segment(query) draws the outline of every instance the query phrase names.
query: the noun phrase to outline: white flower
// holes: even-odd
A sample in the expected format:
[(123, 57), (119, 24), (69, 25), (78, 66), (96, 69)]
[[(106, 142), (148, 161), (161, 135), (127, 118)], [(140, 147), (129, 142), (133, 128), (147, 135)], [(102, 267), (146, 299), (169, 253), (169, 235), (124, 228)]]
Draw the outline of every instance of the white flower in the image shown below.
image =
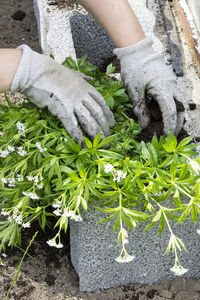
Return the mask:
[(62, 141), (67, 142), (68, 139), (66, 137), (64, 138), (65, 137), (60, 137), (60, 140), (64, 140)]
[(123, 257), (120, 256), (115, 259), (118, 263), (122, 263), (131, 262), (135, 257), (136, 256), (132, 256), (127, 254)]
[(16, 222), (16, 223), (21, 224), (22, 224), (22, 216), (20, 215), (16, 216), (13, 216), (13, 217)]
[(119, 171), (116, 171), (116, 173), (113, 179), (115, 181), (119, 182), (126, 177), (127, 173), (123, 173), (120, 169)]
[(128, 239), (124, 239), (123, 242), (123, 244), (128, 244), (129, 243)]
[(49, 240), (48, 239), (47, 244), (52, 247), (57, 247), (57, 245), (55, 241), (56, 240)]
[(30, 197), (32, 199), (39, 199), (39, 196), (36, 194), (32, 192), (22, 192), (24, 195)]
[(23, 223), (22, 226), (24, 228), (30, 228), (31, 226), (31, 225), (28, 221), (27, 223)]
[(61, 216), (61, 210), (57, 209), (58, 210), (53, 211), (53, 215), (54, 214), (57, 216)]
[(47, 243), (49, 246), (58, 248), (62, 248), (63, 246), (61, 243), (57, 244), (55, 240), (48, 240)]
[(63, 246), (64, 245), (60, 243), (56, 245), (56, 248), (62, 248)]
[(19, 130), (24, 131), (25, 129), (25, 125), (22, 123), (18, 121), (16, 124), (16, 126)]
[(72, 217), (71, 218), (71, 219), (77, 222), (82, 222), (83, 220), (81, 216), (77, 215), (76, 215)]
[(40, 189), (44, 188), (43, 187), (43, 184), (42, 183), (38, 185), (37, 183), (36, 186)]
[(2, 253), (1, 256), (5, 258), (8, 256), (4, 253)]
[(56, 203), (52, 204), (52, 207), (55, 208), (60, 208), (62, 204), (62, 201), (57, 201)]
[(200, 236), (200, 229), (197, 229), (197, 232)]
[(13, 214), (16, 215), (18, 214), (18, 210), (19, 209), (15, 208)]
[(33, 181), (34, 179), (34, 177), (30, 175), (26, 176), (26, 177), (29, 181)]
[(8, 216), (7, 220), (10, 222), (12, 222), (12, 217), (10, 216)]
[(25, 125), (22, 123), (18, 121), (16, 124), (16, 126), (18, 129), (18, 133), (22, 135), (23, 136), (25, 136)]
[(40, 150), (38, 151), (43, 152), (47, 150), (47, 148), (42, 148), (39, 142), (36, 142), (36, 147)]
[(105, 173), (108, 173), (112, 171), (113, 169), (113, 165), (112, 164), (108, 164), (106, 165), (105, 165), (104, 169)]
[(5, 150), (0, 150), (0, 157), (3, 157), (4, 158), (8, 156), (9, 155), (9, 151)]
[(187, 269), (186, 269), (181, 266), (174, 265), (171, 269), (170, 267), (170, 271), (175, 272), (173, 273), (177, 276), (180, 276), (184, 274), (189, 270)]
[(63, 213), (62, 216), (64, 217), (68, 217), (73, 218), (75, 215), (74, 211), (70, 210), (69, 210), (66, 208), (65, 208)]
[(8, 144), (8, 148), (7, 146), (9, 152), (11, 152), (15, 151), (15, 148), (9, 145)]
[(23, 181), (24, 180), (23, 176), (22, 176), (19, 174), (17, 174), (17, 181)]
[(37, 182), (38, 184), (39, 180), (38, 176), (34, 176), (33, 180), (36, 184)]
[(8, 187), (15, 187), (15, 181), (16, 183), (15, 178), (7, 178), (7, 183)]
[(26, 151), (21, 148), (23, 147), (17, 147), (18, 151), (17, 152), (20, 156), (24, 156), (28, 153)]
[(2, 176), (1, 180), (5, 185), (7, 183), (7, 179), (3, 177)]
[(5, 216), (9, 216), (9, 213), (4, 210), (6, 209), (2, 209), (1, 211), (1, 215)]

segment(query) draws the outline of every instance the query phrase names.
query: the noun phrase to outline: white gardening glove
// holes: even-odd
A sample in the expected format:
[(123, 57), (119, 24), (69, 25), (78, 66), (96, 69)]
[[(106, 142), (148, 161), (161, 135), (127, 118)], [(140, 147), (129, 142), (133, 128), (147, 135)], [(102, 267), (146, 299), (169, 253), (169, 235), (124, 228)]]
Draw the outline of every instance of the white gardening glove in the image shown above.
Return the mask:
[(69, 134), (74, 138), (76, 142), (83, 141), (83, 133), (81, 127), (92, 139), (101, 131), (102, 135), (102, 139), (109, 135), (109, 125), (114, 126), (115, 122), (113, 114), (107, 106), (103, 98), (96, 89), (89, 84), (84, 78), (88, 77), (83, 74), (60, 65), (52, 59), (44, 55), (35, 52), (25, 45), (17, 47), (23, 50), (23, 54), (19, 64), (11, 86), (11, 92), (18, 90), (25, 95), (37, 106), (41, 108), (47, 107), (52, 114), (57, 116), (61, 121)]
[(149, 109), (146, 100), (147, 96), (152, 97), (158, 104), (161, 111), (164, 128), (164, 132), (166, 135), (170, 131), (177, 135), (183, 126), (183, 121), (184, 117), (183, 114), (177, 114), (177, 110), (175, 102), (182, 103), (183, 98), (177, 88), (176, 82), (176, 78), (171, 69), (165, 64), (163, 55), (157, 53), (153, 50), (152, 45), (153, 43), (152, 38), (149, 37), (133, 45), (123, 48), (114, 49), (113, 53), (117, 55), (120, 60), (121, 68), (121, 75), (125, 85), (127, 88), (134, 106), (134, 112), (143, 128), (145, 128), (149, 125), (151, 121)]

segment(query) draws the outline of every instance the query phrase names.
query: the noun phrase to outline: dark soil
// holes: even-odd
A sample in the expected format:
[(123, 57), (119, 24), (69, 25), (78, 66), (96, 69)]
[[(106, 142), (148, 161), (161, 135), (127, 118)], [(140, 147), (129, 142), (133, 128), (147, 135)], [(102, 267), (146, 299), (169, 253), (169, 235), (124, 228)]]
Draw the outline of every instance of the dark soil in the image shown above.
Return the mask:
[[(78, 281), (78, 277), (70, 261), (70, 247), (68, 234), (62, 236), (62, 241), (65, 247), (60, 250), (47, 246), (46, 241), (53, 236), (48, 231), (44, 232), (40, 230), (36, 240), (31, 247), (29, 253), (33, 258), (26, 256), (19, 276), (11, 292), (9, 299), (16, 300), (67, 300), (87, 299), (94, 300), (123, 300), (127, 299), (134, 300), (146, 300), (150, 299), (157, 300), (165, 300), (169, 299), (176, 300), (200, 300), (200, 280), (187, 280), (179, 278), (173, 280), (163, 279), (159, 285), (140, 285), (132, 284), (93, 293), (83, 293), (79, 291)], [(21, 44), (27, 44), (36, 51), (40, 52), (40, 48), (38, 43), (36, 23), (33, 12), (32, 0), (0, 0), (0, 48), (15, 48)], [(4, 298), (8, 290), (23, 254), (22, 250), (16, 249), (7, 249), (7, 258), (2, 258), (2, 263), (0, 266), (0, 300)], [(162, 123), (159, 111), (153, 108), (152, 117), (154, 121), (148, 130), (158, 132), (162, 131)], [(25, 249), (32, 237), (35, 231), (38, 229), (36, 224), (35, 227), (23, 233), (23, 239), (22, 248)], [(149, 138), (149, 131), (144, 130), (142, 139)]]

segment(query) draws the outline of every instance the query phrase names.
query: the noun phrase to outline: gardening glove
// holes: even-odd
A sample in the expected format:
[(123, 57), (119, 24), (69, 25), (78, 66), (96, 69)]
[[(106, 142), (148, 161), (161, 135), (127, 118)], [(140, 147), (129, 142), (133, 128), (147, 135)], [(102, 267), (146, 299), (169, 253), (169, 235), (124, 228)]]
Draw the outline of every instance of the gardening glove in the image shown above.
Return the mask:
[(176, 102), (180, 104), (182, 103), (182, 97), (177, 89), (176, 78), (171, 69), (165, 64), (163, 55), (157, 53), (153, 50), (152, 45), (153, 43), (152, 38), (148, 37), (143, 40), (133, 45), (123, 48), (114, 49), (113, 52), (120, 59), (122, 80), (127, 88), (133, 104), (134, 106), (134, 112), (143, 128), (145, 128), (151, 123), (150, 112), (146, 100), (148, 98), (152, 98), (158, 103), (162, 116), (164, 128), (164, 132), (167, 136), (169, 130), (177, 136), (183, 125), (183, 114), (177, 113)]
[(48, 107), (49, 111), (60, 119), (70, 136), (74, 138), (76, 142), (84, 141), (82, 129), (93, 139), (101, 130), (102, 135), (102, 139), (109, 135), (109, 125), (114, 126), (115, 122), (113, 114), (107, 106), (104, 99), (95, 88), (90, 85), (85, 79), (88, 79), (86, 75), (62, 66), (49, 57), (35, 52), (25, 45), (18, 46), (18, 48), (23, 50), (23, 54), (19, 64), (11, 86), (11, 92), (15, 92), (17, 90), (24, 94), (37, 106), (41, 108)]

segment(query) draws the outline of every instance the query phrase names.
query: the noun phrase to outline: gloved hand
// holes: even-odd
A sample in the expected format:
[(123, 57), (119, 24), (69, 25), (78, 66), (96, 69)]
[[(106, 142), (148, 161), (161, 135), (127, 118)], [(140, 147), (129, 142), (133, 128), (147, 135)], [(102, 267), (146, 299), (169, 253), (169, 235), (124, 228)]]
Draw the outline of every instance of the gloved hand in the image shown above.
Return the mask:
[(153, 42), (151, 38), (149, 37), (133, 45), (127, 47), (114, 49), (113, 53), (117, 55), (120, 60), (121, 68), (121, 75), (125, 85), (127, 88), (134, 106), (134, 112), (139, 120), (141, 126), (145, 128), (149, 125), (151, 121), (149, 109), (146, 102), (147, 95), (153, 98), (158, 104), (161, 110), (164, 128), (164, 133), (168, 135), (168, 130), (177, 135), (182, 128), (184, 116), (178, 113), (177, 112), (175, 101), (182, 102), (182, 98), (176, 84), (176, 78), (171, 69), (165, 64), (163, 56), (155, 52), (152, 47)]
[(83, 141), (83, 134), (80, 125), (91, 138), (93, 139), (100, 130), (102, 134), (102, 139), (109, 135), (109, 125), (114, 126), (115, 122), (113, 114), (107, 106), (103, 98), (96, 89), (89, 84), (84, 78), (88, 77), (83, 74), (60, 65), (50, 58), (44, 55), (39, 54), (33, 51), (27, 45), (23, 45), (17, 48), (23, 49), (23, 54), (19, 64), (11, 86), (11, 92), (18, 90), (25, 95), (37, 106), (41, 108), (48, 107), (49, 111), (60, 119), (68, 132), (75, 140), (76, 142)]

